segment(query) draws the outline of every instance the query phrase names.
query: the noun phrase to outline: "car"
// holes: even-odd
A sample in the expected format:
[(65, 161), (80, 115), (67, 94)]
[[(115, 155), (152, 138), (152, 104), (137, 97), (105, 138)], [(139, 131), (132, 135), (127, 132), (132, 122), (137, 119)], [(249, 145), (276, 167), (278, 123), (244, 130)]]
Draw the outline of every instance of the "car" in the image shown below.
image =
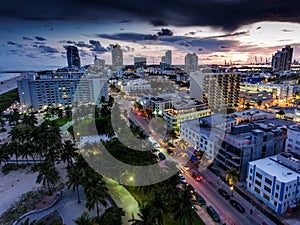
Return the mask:
[(215, 222), (220, 222), (220, 218), (218, 214), (212, 206), (207, 206), (206, 209), (207, 212), (212, 218)]
[(193, 193), (195, 192), (195, 190), (193, 186), (189, 184), (187, 184), (187, 188), (190, 189), (190, 192)]
[(165, 160), (166, 159), (165, 155), (161, 152), (160, 153), (159, 151), (158, 156), (161, 160)]
[(197, 181), (201, 181), (203, 179), (201, 175), (197, 172), (194, 172), (194, 170), (191, 174), (192, 177)]
[(177, 175), (180, 177), (181, 182), (186, 183), (187, 182), (185, 178), (182, 174)]
[(188, 165), (184, 164), (183, 167), (186, 171), (189, 171), (190, 169)]
[(200, 194), (196, 193), (196, 197), (198, 202), (199, 202), (201, 206), (206, 205), (206, 201), (205, 200)]
[(232, 199), (229, 201), (232, 206), (238, 211), (241, 213), (244, 213), (245, 211), (244, 207), (241, 206), (240, 203)]
[(218, 193), (227, 200), (231, 199), (230, 198), (230, 195), (223, 189), (218, 189)]

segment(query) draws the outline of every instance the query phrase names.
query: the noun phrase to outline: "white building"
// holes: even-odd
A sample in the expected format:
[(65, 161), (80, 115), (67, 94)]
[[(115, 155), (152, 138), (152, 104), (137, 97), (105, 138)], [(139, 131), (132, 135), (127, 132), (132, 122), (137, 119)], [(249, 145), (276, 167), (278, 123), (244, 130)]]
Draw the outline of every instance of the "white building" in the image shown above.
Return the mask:
[(146, 81), (146, 80), (141, 79), (137, 79), (135, 80), (131, 80), (127, 82), (123, 85), (121, 86), (121, 90), (125, 92), (136, 92), (140, 91), (149, 90), (151, 89), (151, 84)]
[(220, 114), (216, 114), (204, 117), (196, 119), (190, 120), (185, 121), (181, 123), (180, 130), (180, 138), (186, 141), (190, 145), (205, 152), (208, 158), (208, 159), (212, 160), (216, 157), (218, 149), (217, 150), (214, 143), (218, 140), (216, 136), (223, 136), (226, 130), (229, 130), (231, 126), (235, 124), (235, 120), (226, 118)]
[(172, 52), (173, 51), (169, 50), (165, 53), (165, 61), (168, 66), (171, 66), (172, 64)]
[(298, 125), (291, 125), (293, 126), (289, 126), (287, 130), (287, 137), (286, 141), (285, 150), (287, 152), (293, 152), (299, 155), (300, 155), (300, 126)]
[(299, 190), (300, 182), (300, 175), (299, 171), (300, 167), (300, 160), (292, 155), (286, 153), (282, 153), (275, 156), (266, 158), (250, 162), (249, 161), (246, 180), (247, 190), (263, 201), (265, 204), (277, 213), (282, 213), (286, 212), (289, 206), (294, 206), (295, 203), (299, 202), (300, 198)]
[(228, 115), (228, 117), (233, 118), (235, 119), (237, 124), (240, 124), (244, 122), (254, 122), (263, 120), (274, 119), (276, 118), (276, 114), (271, 112), (266, 111), (253, 108), (253, 109), (246, 110), (241, 112), (238, 112), (238, 111)]
[(211, 111), (207, 105), (203, 103), (195, 101), (196, 100), (190, 99), (186, 99), (182, 98), (179, 102), (177, 102), (173, 100), (172, 108), (168, 109), (166, 109), (163, 113), (164, 118), (166, 122), (166, 126), (168, 130), (174, 129), (176, 130), (180, 128), (180, 123), (185, 121), (188, 120), (202, 117), (207, 116), (211, 114)]

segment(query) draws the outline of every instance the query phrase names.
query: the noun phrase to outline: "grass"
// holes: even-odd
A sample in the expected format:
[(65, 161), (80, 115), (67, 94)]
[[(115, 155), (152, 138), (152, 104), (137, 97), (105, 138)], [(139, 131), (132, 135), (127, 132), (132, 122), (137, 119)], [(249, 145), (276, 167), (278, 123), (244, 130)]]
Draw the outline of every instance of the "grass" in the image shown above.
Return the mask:
[(16, 101), (19, 101), (19, 97), (18, 90), (17, 88), (15, 89), (14, 89), (5, 93), (0, 95), (0, 112), (3, 112), (5, 110), (12, 104)]
[(53, 121), (60, 127), (66, 124), (70, 121), (72, 120), (70, 119), (65, 118), (67, 117), (61, 117), (63, 118), (58, 118)]

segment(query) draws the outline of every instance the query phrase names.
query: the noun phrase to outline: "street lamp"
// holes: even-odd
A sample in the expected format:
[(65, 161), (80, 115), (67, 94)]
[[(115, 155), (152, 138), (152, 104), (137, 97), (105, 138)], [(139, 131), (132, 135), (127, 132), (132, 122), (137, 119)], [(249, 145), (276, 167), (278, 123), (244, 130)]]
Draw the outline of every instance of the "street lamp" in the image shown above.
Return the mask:
[(231, 187), (230, 185), (231, 195), (233, 197), (234, 186), (232, 185)]

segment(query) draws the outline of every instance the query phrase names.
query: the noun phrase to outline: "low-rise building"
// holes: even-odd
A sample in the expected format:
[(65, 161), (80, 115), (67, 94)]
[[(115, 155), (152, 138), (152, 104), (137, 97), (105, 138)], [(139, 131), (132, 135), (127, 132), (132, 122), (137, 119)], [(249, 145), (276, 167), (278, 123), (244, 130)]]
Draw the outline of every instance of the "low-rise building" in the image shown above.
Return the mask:
[(218, 142), (217, 147), (219, 150), (214, 164), (225, 170), (225, 171), (232, 168), (237, 168), (240, 175), (239, 180), (245, 180), (246, 176), (247, 167), (249, 162), (255, 160), (275, 155), (283, 151), (284, 145), (285, 136), (280, 128), (271, 128), (261, 127), (260, 124), (240, 124), (232, 127), (232, 131), (230, 133), (226, 133), (224, 137), (216, 137), (219, 139)]
[(121, 90), (128, 93), (131, 92), (136, 92), (150, 90), (152, 85), (145, 80), (141, 79), (136, 79), (134, 80), (130, 80), (126, 82), (121, 86)]
[(250, 192), (260, 199), (269, 207), (277, 213), (282, 213), (286, 212), (289, 206), (292, 207), (296, 206), (295, 203), (299, 203), (300, 197), (299, 189), (300, 187), (300, 160), (299, 156), (289, 153), (284, 152), (275, 156), (270, 157), (249, 162), (246, 181), (247, 189)]
[(207, 116), (211, 114), (211, 111), (209, 107), (205, 104), (201, 102), (193, 100), (194, 99), (181, 99), (180, 102), (174, 102), (174, 99), (172, 108), (166, 109), (163, 113), (164, 118), (166, 122), (166, 124), (167, 130), (171, 130), (174, 129), (179, 131), (181, 122), (188, 120), (202, 117)]
[(287, 130), (287, 137), (285, 147), (285, 151), (288, 152), (293, 152), (299, 155), (300, 155), (300, 126), (298, 125), (291, 125), (293, 126), (289, 126)]

